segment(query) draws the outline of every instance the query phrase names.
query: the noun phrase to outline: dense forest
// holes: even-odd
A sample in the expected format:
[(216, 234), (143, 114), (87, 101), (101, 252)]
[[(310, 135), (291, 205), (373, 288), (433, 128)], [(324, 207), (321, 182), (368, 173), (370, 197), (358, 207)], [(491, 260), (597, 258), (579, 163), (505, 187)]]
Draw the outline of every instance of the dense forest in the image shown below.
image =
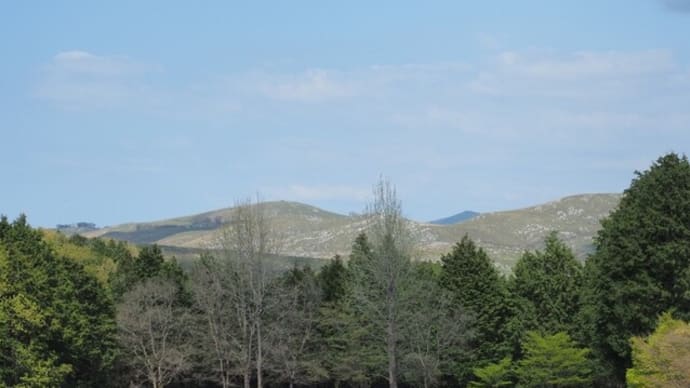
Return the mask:
[(438, 262), (415, 261), (415, 244), (393, 186), (383, 179), (375, 188), (366, 228), (354, 241), (348, 258), (336, 257), (317, 271), (305, 266), (278, 272), (266, 258), (280, 254), (281, 241), (259, 203), (243, 202), (218, 237), (218, 248), (202, 254), (190, 269), (180, 267), (174, 259), (166, 259), (157, 246), (133, 247), (122, 242), (65, 235), (32, 228), (23, 215), (11, 222), (4, 216), (0, 222), (0, 385), (22, 387), (124, 387), (131, 386), (246, 387), (591, 387), (645, 387), (690, 386), (690, 203), (690, 164), (687, 157), (671, 153), (663, 156), (635, 176), (617, 208), (604, 221), (594, 242), (595, 252), (582, 264), (554, 230), (545, 238), (543, 249), (524, 252), (508, 277), (501, 274), (479, 244), (466, 235)]

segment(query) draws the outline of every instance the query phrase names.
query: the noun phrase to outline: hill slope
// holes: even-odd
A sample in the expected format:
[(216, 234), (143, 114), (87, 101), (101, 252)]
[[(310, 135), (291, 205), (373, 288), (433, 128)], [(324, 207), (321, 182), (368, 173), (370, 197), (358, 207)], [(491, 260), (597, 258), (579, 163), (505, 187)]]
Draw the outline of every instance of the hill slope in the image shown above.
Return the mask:
[[(524, 250), (540, 248), (545, 235), (552, 230), (560, 230), (561, 236), (575, 251), (579, 258), (584, 258), (591, 250), (592, 238), (600, 226), (599, 221), (618, 205), (620, 194), (585, 194), (567, 197), (545, 204), (517, 210), (486, 213), (458, 224), (442, 225), (409, 221), (411, 228), (419, 241), (415, 257), (434, 260), (450, 250), (453, 244), (467, 234), (485, 248), (495, 260), (498, 266), (507, 271)], [(266, 212), (283, 241), (282, 252), (287, 255), (317, 258), (329, 258), (336, 254), (347, 255), (356, 234), (365, 228), (366, 222), (363, 217), (341, 215), (296, 202), (277, 201), (263, 203)], [(102, 236), (143, 244), (156, 243), (165, 246), (184, 248), (215, 248), (219, 228), (232, 216), (233, 208), (228, 208), (195, 215), (148, 223), (126, 224), (84, 233), (88, 237)]]

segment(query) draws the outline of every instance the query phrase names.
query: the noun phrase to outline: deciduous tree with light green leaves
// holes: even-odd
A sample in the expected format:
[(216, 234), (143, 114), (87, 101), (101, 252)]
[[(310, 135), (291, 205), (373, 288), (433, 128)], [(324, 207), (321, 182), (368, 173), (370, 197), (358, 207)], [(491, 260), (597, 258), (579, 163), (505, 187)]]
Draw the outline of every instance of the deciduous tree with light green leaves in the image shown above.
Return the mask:
[(513, 386), (514, 384), (511, 377), (513, 372), (512, 369), (512, 361), (510, 357), (506, 357), (498, 362), (489, 364), (483, 367), (474, 369), (475, 380), (469, 383), (468, 387), (473, 388), (493, 388)]
[(4, 216), (0, 221), (0, 385), (24, 387), (44, 386), (49, 387), (60, 386), (81, 387), (102, 386), (108, 381), (108, 372), (115, 356), (115, 332), (113, 304), (96, 278), (86, 273), (82, 265), (68, 258), (57, 256), (43, 239), (41, 232), (30, 227), (22, 216), (10, 224)]
[(631, 341), (632, 351), (633, 367), (627, 370), (626, 379), (628, 387), (635, 388), (660, 387), (690, 387), (690, 324), (681, 320), (673, 319), (672, 315), (667, 312), (660, 317), (658, 325), (655, 331), (647, 337), (633, 337)]
[(587, 357), (589, 349), (578, 348), (573, 340), (564, 332), (544, 336), (534, 331), (529, 331), (522, 345), (524, 357), (516, 363), (515, 373), (520, 387), (584, 387), (591, 382), (591, 365)]

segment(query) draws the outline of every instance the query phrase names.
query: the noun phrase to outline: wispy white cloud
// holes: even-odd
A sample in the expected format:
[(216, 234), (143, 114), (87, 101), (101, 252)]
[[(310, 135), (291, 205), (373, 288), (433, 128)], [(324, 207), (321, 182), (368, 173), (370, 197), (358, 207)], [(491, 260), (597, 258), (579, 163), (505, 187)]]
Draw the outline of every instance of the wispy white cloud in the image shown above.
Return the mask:
[(533, 78), (550, 79), (585, 79), (605, 77), (620, 77), (637, 76), (667, 72), (675, 67), (671, 52), (667, 50), (646, 50), (648, 51), (626, 52), (609, 51), (605, 52), (583, 51), (563, 56), (551, 55), (537, 55), (512, 51), (505, 51), (498, 56), (500, 66), (504, 71)]
[(266, 74), (258, 78), (256, 87), (261, 93), (270, 98), (279, 100), (305, 102), (316, 102), (335, 99), (345, 97), (351, 97), (357, 94), (356, 86), (351, 83), (338, 79), (338, 73), (321, 69), (310, 69), (301, 73), (290, 75), (274, 75)]
[(109, 56), (100, 56), (84, 51), (64, 51), (55, 55), (49, 64), (43, 67), (38, 81), (33, 90), (35, 96), (64, 107), (75, 109), (82, 109), (140, 104), (145, 100), (151, 102), (156, 101), (155, 93), (151, 86), (141, 78), (148, 73), (155, 70), (156, 67), (134, 61), (125, 57)]
[(470, 83), (472, 90), (478, 93), (498, 95), (538, 95), (560, 97), (582, 97), (624, 95), (648, 86), (650, 79), (654, 82), (662, 81), (678, 74), (680, 70), (669, 50), (647, 50), (628, 52), (609, 51), (605, 52), (579, 52), (563, 55), (549, 53), (505, 51), (496, 56), (493, 61), (482, 69)]
[(226, 89), (254, 96), (258, 95), (273, 100), (291, 102), (330, 102), (338, 100), (357, 98), (362, 99), (384, 97), (416, 85), (428, 85), (438, 82), (445, 82), (459, 73), (467, 72), (470, 68), (468, 64), (461, 62), (440, 62), (436, 63), (413, 63), (389, 65), (377, 64), (350, 69), (307, 68), (296, 72), (274, 72), (259, 70), (226, 76)]
[(109, 76), (117, 76), (128, 75), (150, 71), (153, 67), (145, 64), (136, 62), (126, 57), (116, 56), (100, 56), (85, 51), (75, 50), (73, 51), (64, 51), (57, 54), (53, 57), (50, 71), (54, 72), (61, 71), (82, 75)]
[[(394, 135), (394, 130), (452, 131), (456, 134), (508, 141), (533, 138), (538, 141), (549, 134), (577, 131), (612, 131), (657, 128), (672, 130), (687, 130), (690, 120), (684, 112), (690, 97), (690, 71), (676, 59), (671, 51), (662, 49), (636, 51), (585, 51), (566, 53), (531, 50), (506, 50), (473, 64), (461, 61), (383, 65), (379, 64), (348, 69), (309, 68), (294, 72), (255, 70), (222, 75), (211, 75), (188, 84), (173, 84), (172, 89), (163, 89), (154, 82), (160, 67), (122, 56), (105, 56), (82, 51), (67, 51), (56, 54), (44, 69), (34, 91), (37, 97), (64, 107), (85, 109), (108, 107), (158, 111), (177, 117), (182, 114), (205, 119), (247, 117), (254, 119), (288, 113), (293, 116), (304, 112), (318, 126), (336, 121), (329, 116), (348, 121), (350, 128), (375, 127)], [(319, 111), (313, 110), (317, 102)]]

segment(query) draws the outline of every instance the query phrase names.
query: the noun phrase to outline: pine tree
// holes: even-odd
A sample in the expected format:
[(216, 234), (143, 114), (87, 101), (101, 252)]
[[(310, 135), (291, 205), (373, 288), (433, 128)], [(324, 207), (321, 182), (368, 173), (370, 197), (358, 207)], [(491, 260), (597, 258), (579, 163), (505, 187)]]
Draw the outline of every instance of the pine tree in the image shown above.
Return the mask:
[(473, 369), (502, 359), (510, 352), (506, 342), (505, 326), (509, 316), (506, 301), (505, 281), (483, 249), (477, 246), (466, 234), (460, 242), (456, 244), (451, 252), (441, 258), (442, 266), (440, 281), (441, 286), (449, 291), (454, 305), (464, 309), (473, 319), (471, 326), (474, 336), (469, 342), (468, 346), (470, 350), (469, 355), (462, 357), (458, 365), (456, 373), (461, 383), (466, 382), (472, 375)]
[(536, 330), (546, 333), (555, 333), (561, 331), (572, 334), (577, 332), (576, 318), (580, 310), (580, 292), (582, 284), (582, 266), (576, 259), (571, 249), (560, 240), (556, 232), (552, 232), (545, 238), (545, 247), (543, 251), (525, 252), (516, 264), (513, 276), (508, 284), (515, 312), (511, 326), (512, 335), (515, 341), (521, 341), (523, 333), (529, 330)]
[(347, 269), (339, 255), (336, 255), (330, 262), (322, 267), (321, 268), (318, 274), (318, 280), (321, 290), (323, 303), (338, 303), (344, 298), (348, 284), (348, 273)]

